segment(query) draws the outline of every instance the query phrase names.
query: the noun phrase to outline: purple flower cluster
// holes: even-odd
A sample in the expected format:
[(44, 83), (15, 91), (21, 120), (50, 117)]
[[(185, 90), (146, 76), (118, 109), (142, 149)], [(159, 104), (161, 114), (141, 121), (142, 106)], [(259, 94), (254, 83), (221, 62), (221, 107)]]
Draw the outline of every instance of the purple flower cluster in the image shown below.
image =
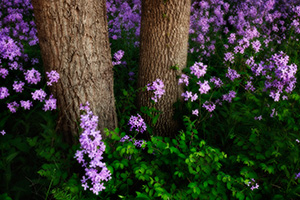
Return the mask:
[(53, 95), (52, 94), (48, 100), (45, 100), (45, 104), (44, 105), (43, 110), (46, 111), (50, 110), (51, 111), (56, 109), (57, 108), (56, 103), (57, 100), (54, 98), (53, 99)]
[(37, 84), (41, 79), (41, 75), (38, 71), (33, 68), (31, 70), (27, 70), (24, 74), (25, 76), (25, 80), (30, 84)]
[(59, 78), (60, 78), (59, 74), (54, 70), (53, 70), (49, 72), (46, 72), (46, 74), (49, 80), (47, 83), (48, 86), (52, 86), (52, 83), (57, 83)]
[[(81, 181), (85, 191), (88, 187), (94, 194), (98, 195), (100, 191), (105, 190), (104, 181), (111, 180), (111, 172), (107, 169), (106, 164), (102, 162), (103, 156), (102, 156), (105, 150), (105, 145), (102, 141), (102, 138), (99, 130), (97, 130), (98, 121), (98, 117), (94, 115), (89, 106), (87, 102), (85, 106), (81, 105), (79, 109), (85, 113), (81, 115), (81, 120), (80, 126), (83, 130), (79, 140), (80, 144), (80, 150), (77, 150), (75, 157), (79, 163), (81, 163), (84, 168), (85, 166), (85, 176), (83, 176)], [(89, 187), (89, 182), (93, 186)]]
[(181, 78), (180, 76), (178, 84), (182, 84), (183, 82), (187, 87), (189, 83), (189, 77), (187, 75), (183, 74), (181, 74)]
[(7, 106), (11, 113), (15, 113), (17, 108), (19, 107), (19, 105), (15, 100), (14, 102), (8, 103), (7, 102)]
[(21, 100), (20, 103), (21, 103), (21, 107), (22, 107), (26, 110), (30, 110), (30, 109), (32, 106), (32, 102), (29, 100), (25, 101)]
[(128, 1), (124, 0), (106, 0), (106, 4), (108, 19), (109, 34), (110, 38), (116, 40), (122, 37), (122, 33), (127, 33), (127, 34), (124, 39), (132, 39), (132, 35), (129, 34), (133, 32), (133, 37), (138, 38), (140, 34), (141, 11), (141, 1), (139, 0), (134, 0), (129, 3)]
[(3, 137), (6, 133), (5, 130), (3, 130), (0, 132), (2, 135)]
[[(262, 61), (258, 64), (254, 63), (253, 57), (251, 61), (247, 59), (247, 63), (251, 68), (252, 73), (256, 76), (260, 76), (265, 77), (264, 87), (263, 91), (268, 91), (270, 92), (269, 96), (275, 100), (273, 101), (279, 101), (282, 94), (287, 93), (291, 93), (296, 86), (296, 80), (297, 64), (288, 64), (289, 60), (289, 56), (282, 52), (279, 52), (279, 54), (275, 54), (271, 56), (272, 57), (265, 62)], [(288, 97), (283, 94), (282, 99), (284, 100)], [(250, 87), (251, 90), (251, 86)]]
[(132, 129), (135, 129), (135, 131), (143, 133), (145, 131), (146, 131), (147, 128), (146, 123), (145, 123), (143, 118), (138, 114), (136, 115), (138, 116), (131, 116), (129, 120), (128, 125), (130, 125), (130, 131), (132, 131)]
[(194, 95), (192, 92), (188, 91), (185, 92), (180, 95), (183, 96), (185, 101), (188, 101), (190, 98), (192, 102), (198, 99), (198, 95), (195, 93)]
[(144, 140), (140, 140), (134, 139), (127, 135), (126, 135), (120, 139), (120, 142), (133, 141), (133, 143), (136, 147), (140, 148), (144, 145), (146, 145), (146, 141)]
[(35, 90), (37, 91), (31, 93), (32, 95), (32, 99), (37, 100), (39, 100), (41, 102), (45, 99), (46, 95), (46, 92), (44, 90), (40, 89), (39, 90)]
[(248, 186), (251, 186), (250, 190), (251, 189), (252, 190), (260, 188), (259, 187), (258, 183), (255, 182), (255, 179), (250, 179), (252, 180), (245, 184)]
[[(207, 94), (213, 89), (221, 88), (224, 84), (223, 82), (220, 78), (213, 76), (208, 80), (198, 81), (197, 83), (199, 86), (199, 94)], [(202, 107), (206, 109), (208, 112), (212, 112), (216, 109), (216, 105), (222, 105), (222, 101), (226, 101), (230, 103), (232, 99), (236, 97), (236, 92), (231, 90), (228, 94), (224, 94), (221, 99), (217, 99), (214, 103), (210, 100), (203, 103), (199, 102), (202, 103)], [(190, 74), (195, 75), (198, 79), (205, 75), (207, 70), (207, 66), (200, 62), (199, 63), (195, 63), (192, 67), (190, 67), (191, 70)], [(198, 93), (194, 93), (191, 91), (186, 91), (181, 94), (182, 97), (184, 97), (184, 101), (189, 101), (193, 102), (197, 100), (201, 100), (201, 98), (198, 98)], [(227, 73), (226, 76), (232, 80), (236, 78), (241, 77), (240, 76), (236, 71), (229, 68)], [(182, 74), (178, 81), (180, 85), (181, 84), (184, 83), (187, 87), (189, 84), (189, 79), (190, 77), (185, 74)], [(192, 115), (196, 115), (197, 116), (199, 115), (199, 111), (198, 109), (194, 109), (193, 111), (192, 109)], [(211, 87), (209, 83), (213, 83), (214, 84), (214, 88)]]
[[(52, 110), (56, 108), (56, 100), (51, 96), (49, 100), (45, 100), (46, 95), (47, 95), (44, 90), (35, 88), (34, 85), (37, 85), (42, 79), (41, 73), (32, 67), (39, 62), (37, 58), (30, 58), (24, 51), (24, 44), (28, 44), (31, 46), (38, 44), (38, 39), (36, 35), (36, 27), (32, 17), (33, 8), (29, 0), (1, 0), (0, 5), (1, 9), (0, 14), (0, 78), (5, 79), (5, 87), (0, 85), (0, 100), (5, 99), (7, 107), (10, 112), (15, 113), (20, 106), (26, 110), (29, 110), (33, 105), (31, 100), (21, 100), (28, 92), (27, 87), (30, 90), (34, 89), (35, 91), (31, 93), (33, 100), (45, 101), (44, 109), (45, 110)], [(46, 72), (50, 80), (51, 81), (46, 84), (51, 85), (59, 79), (58, 73), (54, 71)], [(1, 63), (5, 63), (2, 66)], [(15, 100), (16, 97), (18, 101)]]
[(214, 103), (206, 101), (202, 106), (203, 107), (209, 112), (213, 112), (215, 110), (216, 106)]
[(192, 74), (196, 76), (197, 76), (198, 80), (201, 76), (202, 78), (206, 73), (207, 69), (207, 65), (205, 65), (201, 62), (197, 62), (192, 66), (190, 67), (191, 73)]
[(228, 94), (224, 94), (222, 97), (224, 102), (225, 101), (231, 102), (233, 98), (237, 97), (236, 96), (236, 92), (234, 91), (230, 91)]
[(198, 116), (199, 112), (199, 111), (200, 110), (196, 109), (192, 111), (192, 114)]
[(114, 61), (111, 63), (115, 66), (116, 65), (118, 65), (122, 63), (121, 60), (122, 59), (124, 55), (124, 51), (122, 50), (117, 51), (114, 55), (115, 56), (113, 56), (116, 61)]
[(159, 98), (163, 97), (162, 96), (165, 92), (164, 88), (164, 84), (161, 79), (157, 79), (152, 83), (147, 84), (147, 90), (150, 91), (154, 91), (154, 95), (156, 96), (152, 97), (150, 98), (155, 102), (157, 102)]
[(235, 79), (240, 77), (240, 73), (239, 75), (236, 70), (232, 69), (229, 67), (228, 70), (227, 74), (226, 72), (226, 77), (227, 77), (232, 81)]
[(3, 99), (9, 96), (9, 93), (7, 88), (5, 87), (0, 87), (0, 99)]
[(295, 179), (299, 179), (300, 177), (300, 172), (295, 174)]
[(221, 79), (214, 76), (213, 75), (210, 79), (210, 82), (214, 83), (214, 84), (216, 88), (220, 88), (223, 84), (222, 80)]
[(200, 81), (196, 83), (199, 85), (199, 90), (200, 94), (207, 94), (208, 92), (211, 88), (209, 85), (207, 80), (206, 79), (203, 83)]

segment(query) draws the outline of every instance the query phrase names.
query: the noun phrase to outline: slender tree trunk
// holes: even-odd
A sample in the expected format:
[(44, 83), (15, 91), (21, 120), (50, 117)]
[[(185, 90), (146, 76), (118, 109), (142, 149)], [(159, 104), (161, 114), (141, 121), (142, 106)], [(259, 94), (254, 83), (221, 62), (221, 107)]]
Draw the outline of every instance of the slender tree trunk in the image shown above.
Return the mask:
[(106, 11), (106, 0), (32, 0), (40, 45), (45, 71), (56, 70), (60, 75), (60, 81), (49, 89), (57, 99), (57, 103), (59, 111), (58, 129), (65, 134), (65, 139), (69, 142), (74, 141), (74, 136), (78, 135), (78, 123), (80, 116), (80, 112), (79, 108), (81, 103), (89, 102), (92, 110), (99, 118), (99, 127), (103, 134), (103, 128), (114, 129), (117, 124), (117, 118), (115, 108), (115, 102), (113, 90), (113, 69), (109, 44)]
[[(182, 89), (178, 84), (178, 81), (176, 77), (186, 65), (187, 57), (191, 0), (142, 0), (141, 42), (140, 53), (140, 59), (138, 83), (138, 87), (143, 87), (148, 84), (159, 78), (164, 82), (166, 93), (158, 102), (155, 107), (159, 110), (163, 112), (160, 116), (154, 130), (156, 135), (167, 136), (174, 136), (178, 130), (178, 122), (173, 119), (174, 110), (173, 105), (178, 99), (181, 99)], [(150, 99), (153, 93), (149, 92), (141, 92), (138, 96), (138, 101), (140, 106), (151, 106)], [(179, 67), (179, 71), (170, 68), (175, 65)], [(150, 124), (150, 119), (144, 116), (146, 121)]]

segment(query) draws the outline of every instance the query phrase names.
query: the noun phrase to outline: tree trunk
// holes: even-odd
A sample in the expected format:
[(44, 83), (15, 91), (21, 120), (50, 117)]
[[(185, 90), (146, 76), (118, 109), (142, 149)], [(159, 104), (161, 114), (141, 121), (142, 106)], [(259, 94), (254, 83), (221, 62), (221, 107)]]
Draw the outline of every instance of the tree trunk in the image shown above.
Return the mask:
[(53, 85), (50, 89), (55, 98), (57, 98), (57, 105), (59, 112), (58, 129), (65, 134), (65, 139), (69, 142), (75, 142), (74, 138), (78, 133), (78, 124), (80, 116), (80, 103), (84, 104), (88, 101), (92, 110), (99, 118), (99, 127), (102, 133), (102, 137), (105, 137), (103, 133), (103, 128), (114, 129), (117, 124), (117, 118), (115, 108), (115, 102), (113, 90), (113, 69), (108, 36), (108, 32), (106, 12), (106, 0), (32, 0), (40, 45), (45, 71), (56, 70), (60, 75), (60, 79), (58, 83)]
[[(173, 119), (174, 110), (173, 105), (181, 96), (183, 89), (178, 85), (178, 81), (176, 77), (186, 65), (187, 57), (189, 31), (190, 13), (191, 0), (142, 0), (141, 42), (140, 53), (140, 59), (138, 81), (138, 86), (143, 87), (148, 84), (159, 78), (164, 82), (166, 91), (165, 94), (155, 105), (157, 109), (163, 112), (160, 116), (154, 130), (155, 135), (166, 136), (174, 136), (178, 130), (178, 122)], [(150, 100), (154, 93), (148, 92), (139, 92), (138, 99), (139, 106), (146, 106), (151, 107), (151, 103)], [(170, 68), (175, 65), (179, 67), (178, 71)], [(149, 118), (145, 116), (144, 117), (147, 123), (151, 123)]]

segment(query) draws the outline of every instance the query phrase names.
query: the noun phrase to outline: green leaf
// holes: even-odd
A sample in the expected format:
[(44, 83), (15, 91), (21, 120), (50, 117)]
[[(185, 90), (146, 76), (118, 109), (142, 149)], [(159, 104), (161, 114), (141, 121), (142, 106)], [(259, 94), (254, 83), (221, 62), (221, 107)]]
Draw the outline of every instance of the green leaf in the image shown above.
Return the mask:
[(12, 153), (6, 157), (6, 160), (9, 164), (19, 153), (19, 151), (17, 151)]
[(157, 115), (153, 117), (152, 122), (153, 125), (155, 125), (158, 119), (160, 114), (157, 114)]

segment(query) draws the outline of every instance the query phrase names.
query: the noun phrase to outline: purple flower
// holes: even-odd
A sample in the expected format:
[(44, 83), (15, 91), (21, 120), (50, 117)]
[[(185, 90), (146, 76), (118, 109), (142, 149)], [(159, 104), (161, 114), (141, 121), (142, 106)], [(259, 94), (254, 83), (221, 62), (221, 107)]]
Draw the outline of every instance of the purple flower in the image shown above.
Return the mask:
[(262, 115), (261, 115), (257, 117), (254, 117), (255, 120), (262, 120)]
[(254, 41), (251, 43), (253, 48), (255, 51), (255, 53), (258, 53), (260, 50), (261, 44), (259, 40), (255, 40), (257, 41)]
[(22, 92), (23, 91), (23, 87), (25, 84), (25, 83), (21, 81), (17, 82), (19, 81), (14, 81), (13, 88), (16, 92)]
[(147, 90), (150, 91), (154, 91), (154, 94), (155, 96), (151, 98), (154, 102), (157, 102), (158, 99), (162, 97), (162, 96), (165, 92), (164, 88), (164, 84), (160, 79), (156, 79), (152, 84), (148, 84), (147, 86)]
[(30, 84), (37, 84), (41, 79), (41, 74), (36, 70), (32, 68), (31, 70), (26, 70), (28, 71), (24, 73), (25, 77), (25, 80)]
[(252, 185), (251, 186), (250, 190), (251, 189), (252, 190), (260, 188), (259, 187), (258, 183), (255, 183), (255, 179), (250, 179), (252, 180), (245, 184), (248, 186)]
[(122, 50), (117, 51), (114, 55), (114, 59), (117, 60), (112, 62), (112, 63), (114, 66), (117, 65), (121, 64), (121, 61), (120, 61), (124, 55), (124, 51)]
[(229, 66), (228, 71), (226, 74), (226, 78), (227, 77), (232, 81), (235, 79), (240, 77), (240, 73), (239, 75), (233, 68), (232, 70)]
[(3, 137), (6, 133), (5, 130), (3, 130), (0, 132), (2, 135)]
[(230, 36), (229, 38), (228, 36), (228, 43), (233, 44), (236, 39), (236, 37), (235, 33), (231, 33)]
[(47, 83), (48, 86), (52, 86), (52, 83), (57, 83), (59, 78), (60, 78), (59, 73), (58, 73), (54, 70), (50, 71), (52, 72), (46, 72), (46, 74), (49, 80)]
[(135, 74), (135, 73), (131, 71), (127, 74), (129, 75), (129, 80), (134, 80), (134, 78), (133, 78)]
[(21, 100), (20, 102), (21, 106), (22, 107), (26, 110), (30, 110), (30, 107), (32, 107), (32, 102), (29, 100), (25, 101)]
[(215, 110), (216, 106), (216, 105), (211, 102), (206, 101), (202, 106), (203, 107), (208, 111), (211, 112)]
[(36, 58), (32, 58), (31, 61), (32, 65), (39, 63), (39, 60)]
[(247, 83), (245, 87), (245, 90), (251, 90), (253, 92), (255, 89), (252, 84), (252, 81), (247, 81)]
[(14, 102), (8, 103), (7, 102), (7, 106), (12, 113), (15, 113), (17, 108), (19, 107), (19, 105), (15, 100)]
[(277, 112), (275, 108), (272, 109), (272, 114), (271, 112), (270, 117), (274, 118), (273, 117), (275, 113), (275, 116), (277, 116)]
[(188, 86), (189, 82), (189, 77), (187, 75), (183, 74), (181, 74), (181, 77), (179, 79), (179, 84), (184, 83), (185, 83), (186, 86)]
[[(80, 110), (86, 113), (81, 115), (81, 121), (80, 125), (83, 130), (79, 140), (80, 144), (80, 150), (77, 150), (74, 157), (76, 158), (79, 163), (82, 163), (82, 166), (85, 167), (85, 174), (81, 181), (85, 191), (88, 187), (94, 194), (98, 195), (100, 191), (105, 189), (103, 182), (111, 179), (111, 172), (107, 169), (106, 164), (102, 162), (103, 156), (102, 156), (105, 150), (105, 145), (102, 141), (101, 132), (96, 130), (98, 122), (98, 117), (94, 115), (91, 111), (88, 102), (86, 106), (80, 105)], [(88, 180), (90, 180), (92, 187), (90, 187), (87, 183)]]
[(205, 65), (201, 62), (196, 62), (191, 68), (190, 66), (191, 74), (195, 74), (193, 75), (197, 76), (198, 79), (206, 74), (207, 69), (207, 65)]
[(117, 51), (114, 55), (114, 59), (117, 61), (121, 60), (122, 59), (124, 55), (124, 51), (122, 50)]
[(224, 102), (225, 101), (231, 102), (233, 98), (237, 97), (236, 96), (236, 92), (234, 91), (230, 91), (228, 94), (224, 94), (222, 97)]
[(142, 118), (138, 113), (137, 116), (132, 116), (130, 117), (128, 125), (132, 126), (130, 128), (130, 130), (131, 132), (134, 127), (136, 131), (139, 132), (143, 133), (146, 129), (147, 127), (144, 121), (144, 119), (142, 119)]
[(194, 109), (196, 110), (192, 110), (192, 114), (198, 116), (199, 112), (198, 109)]
[(186, 92), (181, 94), (181, 96), (185, 97), (185, 99), (183, 100), (188, 101), (189, 99), (190, 97), (192, 102), (198, 99), (198, 95), (196, 94), (191, 93), (193, 92), (187, 91)]
[(46, 102), (45, 103), (43, 109), (45, 111), (51, 110), (51, 111), (56, 109), (56, 102), (57, 100), (51, 95), (49, 99), (44, 101)]
[(0, 99), (3, 99), (9, 96), (11, 94), (8, 93), (8, 89), (5, 87), (0, 87)]
[[(130, 141), (131, 140), (130, 137), (128, 135), (126, 135), (120, 139), (120, 142), (125, 142), (126, 140), (129, 140)], [(130, 139), (130, 140), (129, 139)]]
[(209, 85), (207, 80), (206, 79), (203, 83), (200, 81), (196, 83), (200, 86), (199, 89), (200, 94), (207, 94), (207, 93), (211, 88)]
[(219, 78), (215, 78), (217, 77), (212, 76), (210, 80), (210, 82), (214, 83), (216, 88), (220, 88), (223, 84), (222, 80)]
[(0, 75), (4, 80), (8, 74), (8, 70), (4, 68), (0, 68)]
[(45, 99), (46, 95), (46, 93), (41, 89), (37, 90), (36, 91), (31, 93), (32, 95), (33, 100), (39, 100), (41, 102)]
[(147, 143), (143, 140), (135, 140), (134, 144), (135, 146), (140, 148), (140, 146), (141, 148), (143, 144), (145, 144)]
[(300, 177), (300, 172), (295, 174), (295, 179), (299, 179)]
[(223, 55), (225, 55), (224, 60), (226, 61), (230, 61), (228, 62), (234, 63), (234, 54), (232, 52), (228, 52)]

